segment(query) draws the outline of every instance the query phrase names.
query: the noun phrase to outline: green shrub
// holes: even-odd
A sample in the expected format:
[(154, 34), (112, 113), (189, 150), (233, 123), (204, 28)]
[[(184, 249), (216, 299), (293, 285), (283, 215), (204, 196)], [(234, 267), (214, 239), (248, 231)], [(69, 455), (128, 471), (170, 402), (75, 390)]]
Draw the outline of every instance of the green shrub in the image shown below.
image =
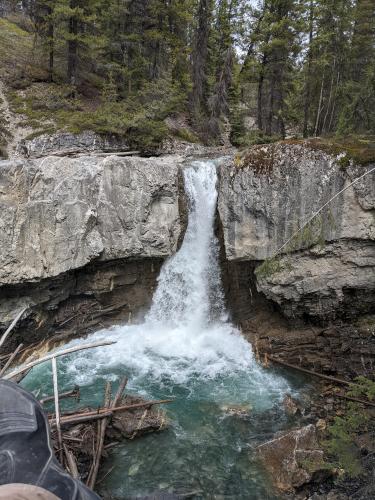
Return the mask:
[(258, 278), (266, 278), (284, 269), (284, 268), (281, 263), (280, 258), (269, 258), (265, 260), (264, 261), (264, 262), (255, 269), (255, 273)]
[(273, 143), (279, 141), (282, 137), (274, 135), (269, 136), (257, 129), (256, 130), (246, 131), (243, 135), (239, 135), (231, 134), (231, 141), (236, 147), (244, 148), (259, 144), (268, 144)]
[(361, 409), (359, 405), (349, 402), (347, 411), (344, 417), (335, 416), (334, 423), (328, 427), (328, 432), (329, 438), (324, 444), (326, 450), (333, 458), (341, 469), (342, 468), (349, 477), (356, 477), (361, 474), (362, 469), (359, 450), (355, 442), (355, 435), (364, 428), (369, 418), (365, 412)]

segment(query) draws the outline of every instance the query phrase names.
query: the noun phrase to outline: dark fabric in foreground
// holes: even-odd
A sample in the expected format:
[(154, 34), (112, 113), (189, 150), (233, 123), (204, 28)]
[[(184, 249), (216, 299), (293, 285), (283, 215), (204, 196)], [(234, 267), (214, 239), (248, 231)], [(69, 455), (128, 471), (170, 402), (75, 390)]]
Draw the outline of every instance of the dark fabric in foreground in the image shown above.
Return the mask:
[(99, 500), (99, 497), (80, 482), (74, 479), (62, 469), (54, 455), (50, 439), (48, 421), (43, 409), (39, 403), (33, 396), (16, 384), (8, 381), (0, 380), (0, 485), (15, 483), (24, 483), (41, 487), (49, 491), (62, 500)]

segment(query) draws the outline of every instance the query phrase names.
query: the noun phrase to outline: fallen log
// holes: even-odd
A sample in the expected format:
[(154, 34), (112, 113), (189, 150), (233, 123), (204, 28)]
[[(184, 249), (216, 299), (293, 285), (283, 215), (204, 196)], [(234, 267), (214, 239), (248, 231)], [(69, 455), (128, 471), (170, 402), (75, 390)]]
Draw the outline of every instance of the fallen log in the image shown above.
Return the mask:
[(282, 366), (283, 366), (297, 370), (307, 374), (315, 376), (319, 378), (333, 382), (337, 384), (347, 385), (348, 386), (353, 385), (353, 383), (342, 379), (339, 379), (335, 377), (324, 375), (302, 367), (285, 362), (274, 357), (269, 355), (267, 355), (267, 359)]
[(77, 346), (60, 351), (55, 352), (38, 359), (23, 366), (6, 375), (3, 379), (9, 380), (17, 375), (21, 374), (25, 371), (30, 369), (37, 365), (49, 360), (53, 358), (59, 357), (79, 351), (87, 349), (109, 345), (115, 344), (115, 341), (100, 341), (102, 342), (97, 342), (89, 344), (85, 344), (80, 346)]
[[(111, 416), (114, 412), (125, 411), (136, 409), (149, 407), (153, 406), (157, 404), (165, 404), (170, 403), (175, 401), (172, 399), (167, 399), (165, 400), (158, 400), (139, 403), (110, 408), (110, 410), (104, 409), (99, 409), (95, 411), (88, 412), (82, 413), (78, 413), (74, 415), (66, 417), (62, 416), (60, 420), (61, 425), (71, 424), (76, 423), (99, 419), (109, 416)], [(56, 423), (56, 419), (50, 417), (50, 425), (55, 427)]]
[(334, 392), (334, 397), (336, 397), (359, 403), (369, 406), (375, 407), (375, 402), (372, 402), (349, 396), (343, 394), (335, 393)]

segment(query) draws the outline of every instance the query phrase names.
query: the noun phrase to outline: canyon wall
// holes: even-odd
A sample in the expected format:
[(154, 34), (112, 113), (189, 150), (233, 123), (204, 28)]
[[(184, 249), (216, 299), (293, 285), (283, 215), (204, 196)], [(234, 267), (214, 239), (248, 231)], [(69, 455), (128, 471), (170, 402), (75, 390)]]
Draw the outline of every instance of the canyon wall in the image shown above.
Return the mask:
[[(301, 145), (278, 144), (253, 148), (240, 165), (223, 165), (220, 172), (221, 177), (218, 207), (223, 230), (225, 252), (228, 261), (248, 261), (259, 262), (268, 259), (257, 271), (257, 288), (268, 298), (279, 305), (283, 313), (290, 318), (301, 317), (323, 320), (334, 319), (342, 315), (356, 315), (371, 308), (375, 299), (375, 172), (366, 176), (351, 186), (352, 181), (372, 169), (375, 165), (357, 166), (349, 165), (343, 169), (338, 158), (324, 152)], [(343, 191), (305, 228), (293, 237), (309, 218), (340, 191)]]
[[(375, 345), (375, 172), (370, 173), (352, 185), (353, 180), (372, 170), (375, 164), (356, 165), (341, 154), (330, 154), (307, 143), (303, 144), (278, 143), (273, 145), (256, 146), (241, 157), (222, 166), (220, 170), (220, 189), (218, 206), (226, 265), (226, 282), (233, 318), (261, 352), (277, 354), (287, 361), (327, 372), (370, 373), (374, 370)], [(330, 198), (334, 198), (310, 224), (304, 225)]]
[[(217, 232), (221, 242), (221, 260), (225, 290), (232, 317), (260, 353), (269, 352), (286, 360), (328, 372), (346, 371), (348, 352), (353, 373), (372, 371), (375, 357), (375, 174), (371, 173), (352, 185), (353, 180), (371, 170), (373, 164), (359, 165), (306, 144), (279, 143), (254, 147), (240, 157), (229, 157), (219, 168), (219, 187)], [(72, 334), (81, 334), (118, 322), (135, 321), (150, 304), (159, 271), (164, 259), (175, 252), (183, 236), (186, 223), (186, 203), (181, 172), (185, 158), (181, 154), (156, 158), (83, 156), (75, 158), (48, 156), (41, 159), (20, 159), (0, 162), (0, 329), (4, 330), (21, 308), (28, 307), (12, 341), (29, 343), (55, 334), (63, 338)], [(295, 232), (332, 197), (335, 197), (316, 218), (294, 237)]]

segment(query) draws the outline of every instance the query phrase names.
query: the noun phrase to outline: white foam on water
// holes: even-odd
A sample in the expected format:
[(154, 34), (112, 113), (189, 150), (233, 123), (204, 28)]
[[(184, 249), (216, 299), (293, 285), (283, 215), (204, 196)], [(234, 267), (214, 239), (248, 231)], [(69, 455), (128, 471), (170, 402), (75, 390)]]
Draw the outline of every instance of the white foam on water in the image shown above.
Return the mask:
[[(250, 345), (229, 321), (224, 305), (218, 260), (218, 242), (214, 233), (214, 227), (217, 197), (216, 185), (217, 181), (215, 161), (198, 161), (184, 169), (185, 190), (189, 201), (189, 221), (182, 246), (176, 254), (166, 261), (161, 270), (151, 307), (142, 325), (120, 326), (100, 331), (90, 336), (90, 341), (105, 339), (118, 342), (113, 345), (79, 353), (64, 360), (65, 371), (79, 384), (90, 384), (96, 376), (108, 375), (121, 369), (130, 374), (134, 386), (141, 386), (144, 379), (166, 383), (189, 385), (190, 381), (221, 379), (227, 377), (246, 378), (246, 386), (251, 386), (251, 391), (260, 393), (284, 394), (288, 387), (284, 379), (275, 376), (262, 369), (255, 361)], [(88, 341), (76, 339), (71, 345)]]

